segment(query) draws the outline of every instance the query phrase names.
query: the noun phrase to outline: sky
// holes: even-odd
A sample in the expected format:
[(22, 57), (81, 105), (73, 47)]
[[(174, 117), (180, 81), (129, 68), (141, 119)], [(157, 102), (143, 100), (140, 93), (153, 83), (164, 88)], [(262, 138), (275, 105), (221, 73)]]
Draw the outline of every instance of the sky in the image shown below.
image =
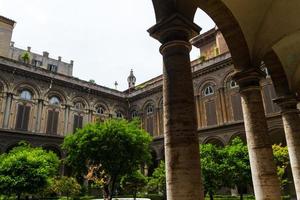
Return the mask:
[[(132, 68), (137, 79), (137, 84), (144, 82), (161, 74), (162, 72), (162, 58), (159, 52), (160, 45), (158, 41), (150, 37), (147, 31), (151, 26), (155, 25), (155, 16), (151, 0), (110, 0), (108, 1), (100, 0), (0, 0), (0, 15), (10, 18), (17, 22), (14, 30), (12, 39), (17, 47), (26, 49), (29, 45), (33, 52), (41, 54), (44, 50), (50, 53), (50, 57), (55, 58), (62, 55), (62, 60), (68, 62), (74, 60), (73, 76), (87, 81), (93, 79), (98, 84), (115, 89), (114, 82), (117, 81), (119, 85), (117, 89), (122, 91), (128, 88), (127, 78)], [(198, 10), (196, 14), (195, 21), (202, 29), (202, 33), (215, 26), (213, 21), (202, 11)], [(191, 59), (196, 59), (199, 55), (199, 49), (193, 48), (191, 55)]]

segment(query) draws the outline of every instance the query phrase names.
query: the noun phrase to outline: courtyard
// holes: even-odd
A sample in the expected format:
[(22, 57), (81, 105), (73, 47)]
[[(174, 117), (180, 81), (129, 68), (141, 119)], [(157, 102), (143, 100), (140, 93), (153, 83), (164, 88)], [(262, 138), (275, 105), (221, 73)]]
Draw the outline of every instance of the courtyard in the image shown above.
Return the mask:
[[(86, 198), (99, 198), (111, 199), (116, 196), (174, 200), (233, 199), (256, 199), (261, 200), (300, 199), (300, 120), (299, 110), (300, 78), (300, 22), (297, 18), (300, 5), (298, 0), (282, 1), (267, 0), (263, 1), (205, 0), (153, 0), (146, 3), (139, 1), (101, 3), (97, 2), (83, 3), (48, 1), (42, 3), (33, 0), (25, 3), (19, 0), (0, 0), (0, 60), (0, 193), (4, 199)], [(74, 55), (80, 66), (72, 60), (66, 61), (59, 55), (56, 59), (47, 51), (40, 51), (19, 45), (31, 41), (39, 48), (49, 48), (69, 56)]]

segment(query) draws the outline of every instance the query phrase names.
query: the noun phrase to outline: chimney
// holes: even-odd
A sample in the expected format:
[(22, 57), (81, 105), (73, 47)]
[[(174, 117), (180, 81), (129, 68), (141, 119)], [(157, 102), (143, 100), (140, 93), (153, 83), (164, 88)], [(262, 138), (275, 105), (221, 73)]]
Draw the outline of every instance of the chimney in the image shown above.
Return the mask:
[(74, 64), (74, 61), (72, 60), (71, 59), (70, 63), (73, 67)]
[(27, 51), (30, 52), (31, 51), (31, 47), (27, 47)]
[(43, 52), (43, 57), (49, 58), (47, 57), (49, 57), (49, 53), (46, 51)]
[(0, 16), (0, 56), (8, 57), (9, 55), (10, 46), (11, 42), (12, 35), (15, 23), (14, 21), (9, 19), (2, 16)]
[(58, 61), (61, 61), (62, 59), (62, 57), (60, 56), (58, 56)]

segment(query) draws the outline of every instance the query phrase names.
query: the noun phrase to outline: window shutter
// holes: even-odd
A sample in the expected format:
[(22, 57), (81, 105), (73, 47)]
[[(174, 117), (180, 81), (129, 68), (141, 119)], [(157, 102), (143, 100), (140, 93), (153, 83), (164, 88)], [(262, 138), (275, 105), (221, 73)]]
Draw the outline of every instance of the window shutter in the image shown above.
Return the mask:
[(264, 99), (263, 97), (265, 108), (265, 113), (268, 114), (272, 113), (272, 104), (271, 95), (269, 87), (269, 85), (267, 85), (263, 87), (263, 91), (264, 95), (263, 94)]
[(53, 117), (53, 111), (52, 110), (48, 110), (48, 115), (47, 124), (47, 128), (46, 132), (47, 134), (51, 134), (52, 132)]
[(22, 124), (24, 112), (25, 106), (23, 105), (18, 105), (17, 117), (16, 121), (16, 125), (15, 129), (18, 130), (22, 130)]
[(147, 116), (147, 132), (150, 133), (151, 136), (153, 136), (153, 118), (154, 120), (153, 116), (149, 116), (148, 118)]
[(83, 126), (83, 116), (78, 116), (78, 128), (82, 128)]
[(242, 107), (241, 102), (241, 98), (239, 94), (235, 94), (231, 95), (231, 106), (232, 104), (233, 117), (234, 121), (238, 121), (243, 119)]
[(23, 119), (22, 130), (23, 130), (27, 131), (28, 129), (29, 119), (30, 115), (30, 111), (31, 107), (29, 106), (25, 106), (24, 118)]
[(207, 122), (207, 126), (209, 126), (216, 125), (217, 123), (216, 109), (215, 105), (215, 101), (209, 101), (205, 103)]
[(53, 121), (52, 132), (53, 134), (57, 134), (58, 124), (59, 112), (55, 111), (53, 117)]
[(74, 115), (74, 119), (73, 128), (73, 132), (75, 132), (78, 127), (78, 115)]

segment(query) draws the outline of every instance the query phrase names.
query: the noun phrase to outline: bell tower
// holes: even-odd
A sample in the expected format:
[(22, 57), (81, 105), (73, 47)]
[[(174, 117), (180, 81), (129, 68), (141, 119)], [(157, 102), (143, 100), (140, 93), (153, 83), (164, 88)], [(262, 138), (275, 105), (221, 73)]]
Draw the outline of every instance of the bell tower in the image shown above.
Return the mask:
[(136, 78), (133, 73), (133, 71), (131, 68), (130, 75), (129, 75), (127, 80), (128, 84), (128, 88), (130, 89), (134, 87), (136, 82)]

